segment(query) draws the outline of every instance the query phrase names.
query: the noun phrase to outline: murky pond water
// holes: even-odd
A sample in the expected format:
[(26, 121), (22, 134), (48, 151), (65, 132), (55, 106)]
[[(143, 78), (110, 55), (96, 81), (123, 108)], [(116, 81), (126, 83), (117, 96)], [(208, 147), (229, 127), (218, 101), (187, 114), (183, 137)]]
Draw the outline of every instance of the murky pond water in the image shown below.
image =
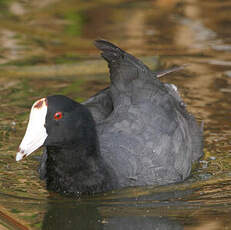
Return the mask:
[[(111, 0), (86, 1), (76, 0), (61, 1), (57, 0), (29, 1), (0, 0), (0, 112), (0, 229), (146, 229), (189, 229), (231, 229), (231, 62), (231, 0), (208, 0), (155, 0), (151, 1)], [(84, 197), (79, 200), (69, 199), (47, 192), (43, 183), (39, 180), (37, 172), (38, 163), (35, 158), (30, 157), (19, 163), (15, 163), (15, 153), (24, 133), (30, 108), (34, 100), (52, 94), (65, 94), (79, 101), (84, 100), (108, 84), (107, 64), (99, 58), (99, 52), (93, 47), (93, 39), (105, 38), (114, 42), (128, 51), (142, 58), (144, 62), (153, 69), (157, 68), (161, 69), (175, 65), (190, 64), (186, 69), (162, 80), (176, 84), (190, 110), (196, 116), (199, 122), (204, 121), (205, 155), (188, 180), (176, 185), (147, 188), (131, 188), (91, 197)]]

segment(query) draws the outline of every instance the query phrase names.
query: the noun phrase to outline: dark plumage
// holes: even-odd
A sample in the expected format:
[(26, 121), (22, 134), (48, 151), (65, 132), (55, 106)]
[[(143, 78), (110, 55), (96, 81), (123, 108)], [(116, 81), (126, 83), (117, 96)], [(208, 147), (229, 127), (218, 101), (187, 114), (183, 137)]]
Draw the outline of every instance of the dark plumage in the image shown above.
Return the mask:
[[(96, 130), (96, 126), (92, 116), (88, 109), (82, 105), (66, 97), (59, 95), (47, 97), (48, 105), (48, 109), (46, 119), (46, 129), (48, 136), (44, 142), (45, 150), (42, 159), (40, 169), (40, 179), (46, 179), (48, 189), (63, 193), (95, 193), (113, 189), (117, 183), (112, 176), (113, 174), (105, 163), (100, 154), (99, 149), (99, 145)], [(62, 112), (63, 118), (57, 121), (52, 117), (57, 111)]]
[[(45, 124), (47, 137), (44, 143), (45, 150), (41, 159), (40, 172), (41, 178), (46, 179), (48, 189), (63, 193), (96, 193), (129, 186), (160, 185), (182, 181), (190, 175), (192, 162), (202, 157), (202, 133), (193, 116), (188, 113), (176, 89), (172, 85), (159, 82), (158, 73), (153, 74), (141, 61), (112, 44), (103, 40), (97, 40), (94, 45), (101, 50), (103, 58), (107, 61), (109, 66), (111, 83), (109, 87), (103, 90), (82, 104), (75, 102), (67, 97), (58, 95), (47, 97), (47, 112)], [(57, 112), (62, 112), (63, 116), (61, 120), (55, 120), (53, 116)]]

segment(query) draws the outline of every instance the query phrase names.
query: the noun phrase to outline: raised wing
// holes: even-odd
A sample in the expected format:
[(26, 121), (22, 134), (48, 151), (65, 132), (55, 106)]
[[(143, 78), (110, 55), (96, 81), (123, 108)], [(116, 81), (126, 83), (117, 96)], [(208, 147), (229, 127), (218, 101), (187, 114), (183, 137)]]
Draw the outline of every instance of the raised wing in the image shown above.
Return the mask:
[(127, 97), (131, 97), (135, 96), (136, 99), (141, 98), (149, 98), (151, 94), (155, 93), (155, 86), (154, 82), (155, 80), (159, 86), (160, 83), (148, 67), (139, 60), (133, 56), (127, 53), (118, 47), (111, 43), (103, 40), (96, 40), (95, 43), (96, 47), (102, 51), (101, 55), (108, 63), (110, 71), (110, 75), (111, 83), (110, 88), (112, 96), (112, 100), (115, 108), (119, 104), (120, 104), (126, 101)]

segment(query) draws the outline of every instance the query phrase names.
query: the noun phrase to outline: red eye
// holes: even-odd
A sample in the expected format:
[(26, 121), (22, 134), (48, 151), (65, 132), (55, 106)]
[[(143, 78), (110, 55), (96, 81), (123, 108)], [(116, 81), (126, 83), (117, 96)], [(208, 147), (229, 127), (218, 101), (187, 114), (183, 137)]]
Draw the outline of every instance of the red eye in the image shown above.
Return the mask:
[(62, 112), (58, 112), (54, 114), (54, 119), (57, 120), (61, 119), (63, 115), (62, 116)]

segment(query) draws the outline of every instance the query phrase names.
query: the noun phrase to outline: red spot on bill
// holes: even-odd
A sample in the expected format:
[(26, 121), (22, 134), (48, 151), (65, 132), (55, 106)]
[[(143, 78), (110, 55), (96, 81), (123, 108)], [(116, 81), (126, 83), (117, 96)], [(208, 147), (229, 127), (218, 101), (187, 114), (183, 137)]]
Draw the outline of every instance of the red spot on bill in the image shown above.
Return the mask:
[(43, 104), (43, 100), (39, 100), (35, 105), (34, 108), (38, 108), (37, 109), (41, 108)]
[(34, 105), (34, 108), (40, 109), (43, 105), (44, 103), (47, 107), (48, 102), (47, 104), (47, 100), (48, 99), (44, 98), (40, 100)]

